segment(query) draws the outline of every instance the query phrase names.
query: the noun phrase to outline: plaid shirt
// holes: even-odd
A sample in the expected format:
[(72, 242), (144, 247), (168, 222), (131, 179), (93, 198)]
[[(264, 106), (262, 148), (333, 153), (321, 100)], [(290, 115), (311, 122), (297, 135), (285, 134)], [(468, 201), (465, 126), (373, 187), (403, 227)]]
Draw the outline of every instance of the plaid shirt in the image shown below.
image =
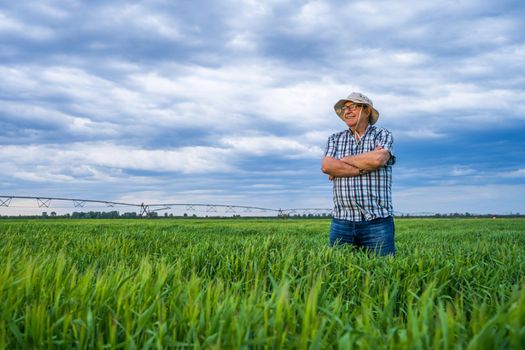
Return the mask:
[(393, 143), (393, 136), (389, 130), (369, 125), (365, 133), (360, 140), (356, 141), (351, 131), (347, 130), (331, 135), (328, 140), (325, 155), (338, 159), (345, 157), (372, 151), (379, 145), (390, 152), (391, 156), (386, 165), (374, 171), (354, 177), (338, 177), (333, 180), (333, 195), (334, 203), (333, 218), (354, 221), (371, 220), (384, 217), (393, 216), (393, 210), (391, 197), (392, 165), (396, 162), (392, 147)]

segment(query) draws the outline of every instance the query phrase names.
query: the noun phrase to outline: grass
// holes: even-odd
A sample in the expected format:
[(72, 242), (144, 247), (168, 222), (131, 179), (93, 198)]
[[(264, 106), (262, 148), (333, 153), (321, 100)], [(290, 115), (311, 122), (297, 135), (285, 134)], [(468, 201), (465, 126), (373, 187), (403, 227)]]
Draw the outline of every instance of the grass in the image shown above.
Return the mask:
[(0, 348), (211, 348), (330, 348), (513, 349), (525, 349), (525, 219), (397, 219), (396, 224), (397, 257), (379, 258), (346, 247), (328, 248), (328, 220), (211, 220), (26, 220), (0, 221)]

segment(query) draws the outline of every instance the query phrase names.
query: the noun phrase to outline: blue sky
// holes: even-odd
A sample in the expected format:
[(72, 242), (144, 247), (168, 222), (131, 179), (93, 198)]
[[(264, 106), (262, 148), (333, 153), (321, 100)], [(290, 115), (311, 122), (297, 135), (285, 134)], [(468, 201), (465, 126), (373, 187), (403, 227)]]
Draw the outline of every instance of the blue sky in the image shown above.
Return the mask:
[(397, 161), (393, 173), (394, 209), (400, 212), (455, 212), (496, 213), (525, 212), (525, 4), (521, 1), (263, 1), (25, 1), (0, 4), (0, 194), (69, 197), (135, 202), (206, 203), (248, 205), (276, 208), (331, 207), (331, 184), (319, 169), (327, 137), (345, 127), (332, 110), (334, 103), (354, 90), (370, 96), (381, 115), (378, 125), (392, 130)]

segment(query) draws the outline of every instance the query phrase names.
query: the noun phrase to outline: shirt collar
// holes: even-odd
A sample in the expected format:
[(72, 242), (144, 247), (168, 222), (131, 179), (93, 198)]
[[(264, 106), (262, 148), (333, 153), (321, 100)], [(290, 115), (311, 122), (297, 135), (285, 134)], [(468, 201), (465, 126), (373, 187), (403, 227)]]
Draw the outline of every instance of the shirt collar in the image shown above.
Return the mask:
[[(365, 137), (369, 131), (370, 130), (374, 129), (376, 127), (372, 126), (374, 125), (368, 124), (366, 129), (365, 130), (365, 131), (361, 137), (361, 139)], [(355, 135), (354, 134), (351, 129), (352, 128), (348, 128), (347, 132), (348, 131), (351, 135)]]

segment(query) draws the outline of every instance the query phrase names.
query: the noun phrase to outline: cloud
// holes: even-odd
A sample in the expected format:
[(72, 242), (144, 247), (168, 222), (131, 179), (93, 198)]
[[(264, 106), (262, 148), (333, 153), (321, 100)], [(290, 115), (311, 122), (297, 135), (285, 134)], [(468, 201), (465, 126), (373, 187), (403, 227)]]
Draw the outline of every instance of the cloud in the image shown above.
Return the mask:
[(333, 27), (333, 23), (342, 19), (337, 15), (337, 11), (328, 3), (323, 1), (308, 1), (298, 9), (297, 13), (291, 17), (291, 22), (295, 25), (288, 30), (288, 33), (295, 35), (307, 35), (311, 34), (318, 35), (321, 33), (326, 33), (323, 35), (329, 35)]
[(462, 176), (476, 174), (477, 172), (476, 170), (469, 167), (461, 166), (456, 166), (458, 167), (454, 167), (451, 173), (452, 176)]
[(75, 179), (73, 177), (61, 174), (57, 174), (52, 172), (40, 171), (44, 169), (34, 169), (37, 171), (15, 171), (12, 175), (14, 178), (27, 181), (44, 183), (47, 182), (71, 182)]
[(44, 106), (29, 106), (25, 103), (17, 102), (0, 102), (0, 111), (5, 114), (5, 122), (22, 128), (17, 131), (22, 134), (26, 129), (39, 130), (43, 132), (55, 130), (62, 133), (62, 138), (66, 135), (87, 137), (92, 136), (98, 138), (115, 136), (119, 134), (119, 125), (109, 122), (101, 121), (97, 122), (89, 118), (72, 115)]
[(245, 154), (258, 156), (269, 155), (276, 155), (282, 158), (312, 158), (317, 159), (322, 156), (322, 150), (320, 147), (310, 146), (294, 140), (290, 140), (289, 138), (272, 136), (262, 136), (234, 137), (222, 139), (222, 142), (226, 145), (232, 147), (239, 152), (245, 153)]
[(29, 181), (69, 181), (74, 179), (98, 181), (112, 178), (108, 173), (118, 171), (118, 176), (123, 177), (122, 170), (134, 170), (147, 171), (155, 173), (172, 172), (190, 175), (196, 174), (234, 173), (239, 171), (237, 164), (245, 157), (251, 157), (272, 156), (278, 158), (290, 159), (309, 158), (318, 159), (322, 152), (320, 148), (312, 147), (299, 142), (273, 136), (255, 136), (245, 137), (223, 138), (221, 147), (206, 147), (200, 146), (182, 147), (174, 149), (145, 149), (138, 147), (112, 144), (105, 142), (96, 142), (74, 143), (67, 146), (49, 144), (35, 146), (13, 145), (2, 147), (0, 151), (1, 164), (6, 168), (13, 169), (8, 176)]
[[(84, 143), (80, 144), (71, 144), (66, 148), (55, 145), (23, 146), (12, 146), (2, 147), (0, 154), (2, 160), (11, 164), (17, 164), (22, 167), (33, 167), (37, 165), (53, 171), (53, 167), (58, 168), (76, 169), (79, 165), (88, 165), (110, 168), (155, 171), (159, 172), (166, 171), (180, 172), (188, 174), (195, 173), (234, 171), (232, 167), (225, 159), (231, 154), (229, 150), (210, 147), (186, 147), (174, 150), (149, 150), (127, 146), (116, 145), (105, 143)], [(36, 167), (35, 176), (45, 173)], [(14, 172), (14, 176), (18, 175)]]
[(521, 168), (519, 169), (513, 170), (508, 172), (504, 172), (500, 173), (500, 176), (510, 178), (525, 178), (525, 168)]
[(155, 10), (139, 4), (127, 4), (123, 6), (120, 4), (117, 6), (111, 5), (103, 6), (100, 11), (102, 15), (101, 22), (106, 24), (109, 27), (116, 27), (129, 30), (136, 34), (143, 36), (155, 36), (176, 41), (184, 38), (184, 34), (178, 22), (178, 19), (168, 14), (159, 12)]
[(420, 140), (433, 139), (438, 139), (442, 138), (446, 136), (446, 134), (430, 129), (421, 129), (416, 126), (414, 129), (402, 130), (392, 130), (396, 138), (396, 139), (400, 139), (407, 138)]
[(13, 17), (5, 13), (0, 12), (0, 33), (3, 35), (11, 35), (16, 37), (20, 37), (37, 41), (46, 41), (51, 39), (55, 36), (54, 32), (50, 29), (46, 27), (24, 23)]
[(50, 3), (45, 3), (37, 1), (25, 1), (25, 9), (29, 12), (36, 16), (41, 17), (47, 17), (51, 20), (66, 20), (69, 16), (69, 12), (62, 7), (59, 6), (65, 4), (61, 3), (58, 7)]

